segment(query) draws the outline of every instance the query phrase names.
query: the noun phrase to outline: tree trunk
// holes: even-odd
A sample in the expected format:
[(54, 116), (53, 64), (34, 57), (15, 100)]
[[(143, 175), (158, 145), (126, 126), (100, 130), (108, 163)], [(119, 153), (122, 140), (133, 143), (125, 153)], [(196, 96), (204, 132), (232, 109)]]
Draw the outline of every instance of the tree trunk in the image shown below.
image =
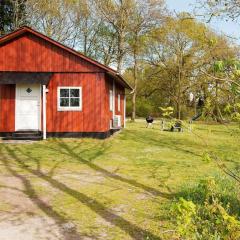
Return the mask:
[(180, 121), (181, 117), (181, 104), (179, 99), (177, 102), (177, 119), (179, 119)]
[(136, 93), (134, 90), (134, 93), (132, 95), (132, 111), (131, 120), (134, 122), (136, 118)]
[(216, 121), (221, 123), (223, 122), (223, 118), (219, 105), (219, 84), (216, 80), (215, 89), (215, 108), (214, 112), (216, 120)]
[(136, 117), (136, 104), (137, 88), (137, 61), (135, 58), (134, 71), (134, 91), (132, 95), (132, 113), (131, 120), (134, 121), (135, 121)]
[(87, 30), (88, 32), (88, 26), (87, 19), (85, 19), (84, 28), (83, 32), (84, 36), (84, 41), (83, 45), (85, 45), (83, 47), (84, 55), (87, 55), (87, 47), (88, 35)]
[(182, 68), (181, 69), (182, 65), (182, 53), (180, 53), (178, 65), (178, 83), (177, 98), (177, 117), (180, 121), (181, 117), (181, 81), (182, 75), (181, 77), (182, 72), (181, 74)]
[(123, 48), (123, 38), (122, 33), (119, 33), (118, 36), (118, 46), (117, 61), (117, 70), (120, 74), (122, 70), (123, 58), (123, 54), (124, 56), (123, 51), (124, 51)]
[(136, 46), (134, 46), (133, 56), (134, 58), (134, 92), (132, 96), (132, 115), (131, 120), (134, 121), (135, 121), (136, 117), (136, 105), (137, 89), (137, 79), (138, 67), (137, 50), (137, 46), (136, 48), (137, 44), (138, 37), (136, 34), (135, 43), (136, 41)]

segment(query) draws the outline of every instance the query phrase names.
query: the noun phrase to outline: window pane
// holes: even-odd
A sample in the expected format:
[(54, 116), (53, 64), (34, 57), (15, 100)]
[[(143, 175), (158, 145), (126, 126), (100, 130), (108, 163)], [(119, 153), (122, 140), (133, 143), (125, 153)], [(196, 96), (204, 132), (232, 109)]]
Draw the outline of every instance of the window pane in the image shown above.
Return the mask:
[(79, 107), (80, 105), (80, 99), (78, 98), (71, 98), (70, 105), (72, 107)]
[(63, 107), (68, 107), (69, 105), (69, 98), (61, 98), (60, 101), (60, 106)]
[(79, 89), (71, 89), (70, 92), (70, 97), (79, 97)]
[(69, 89), (60, 89), (60, 97), (69, 97)]

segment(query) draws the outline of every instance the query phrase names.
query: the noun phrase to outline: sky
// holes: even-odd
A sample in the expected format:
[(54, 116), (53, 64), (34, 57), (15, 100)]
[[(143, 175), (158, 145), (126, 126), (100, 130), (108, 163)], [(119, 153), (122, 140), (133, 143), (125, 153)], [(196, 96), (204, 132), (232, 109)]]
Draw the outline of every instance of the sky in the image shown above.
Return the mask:
[[(225, 35), (233, 37), (236, 42), (240, 43), (240, 22), (238, 25), (236, 22), (230, 21), (226, 22), (225, 20), (218, 19), (214, 19), (209, 23), (210, 27), (216, 31), (216, 32), (225, 34)], [(166, 3), (169, 9), (173, 11), (180, 12), (185, 11), (190, 12), (193, 10), (196, 0), (165, 0)]]

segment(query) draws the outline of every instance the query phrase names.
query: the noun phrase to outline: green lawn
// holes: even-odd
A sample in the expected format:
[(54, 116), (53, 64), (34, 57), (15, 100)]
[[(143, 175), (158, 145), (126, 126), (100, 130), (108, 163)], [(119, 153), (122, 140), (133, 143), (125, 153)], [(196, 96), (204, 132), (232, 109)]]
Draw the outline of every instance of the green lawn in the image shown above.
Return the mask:
[[(175, 228), (169, 220), (169, 214), (168, 203), (173, 200), (184, 185), (192, 185), (205, 176), (214, 176), (221, 173), (213, 162), (203, 161), (203, 156), (207, 149), (218, 153), (232, 169), (239, 170), (240, 164), (239, 138), (235, 136), (235, 126), (226, 127), (219, 125), (194, 125), (194, 131), (200, 138), (190, 132), (177, 133), (163, 132), (158, 129), (146, 129), (144, 122), (127, 123), (127, 129), (106, 140), (80, 139), (53, 139), (32, 144), (0, 144), (0, 189), (6, 190), (0, 193), (0, 213), (5, 208), (9, 212), (14, 211), (22, 203), (17, 203), (18, 198), (10, 200), (4, 196), (8, 188), (13, 191), (17, 191), (31, 201), (35, 207), (27, 212), (24, 208), (22, 213), (26, 219), (29, 215), (46, 216), (54, 220), (57, 225), (61, 226), (65, 223), (73, 223), (76, 227), (71, 231), (69, 239), (138, 239), (174, 239), (171, 230)], [(207, 141), (208, 149), (206, 147), (201, 138)]]

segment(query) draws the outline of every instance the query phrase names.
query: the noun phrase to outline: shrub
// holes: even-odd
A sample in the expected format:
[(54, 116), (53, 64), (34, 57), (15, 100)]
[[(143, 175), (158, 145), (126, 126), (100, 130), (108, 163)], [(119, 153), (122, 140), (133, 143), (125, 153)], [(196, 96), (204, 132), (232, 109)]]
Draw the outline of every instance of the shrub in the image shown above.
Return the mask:
[(146, 116), (151, 115), (155, 116), (154, 112), (154, 108), (148, 101), (143, 99), (139, 99), (139, 100), (136, 106), (136, 115), (139, 117), (148, 117)]
[[(155, 111), (154, 106), (153, 106), (146, 100), (142, 99), (138, 99), (136, 103), (136, 116), (139, 117), (144, 117), (144, 118), (151, 114), (151, 115), (155, 116)], [(129, 100), (126, 105), (126, 112), (127, 116), (131, 116), (132, 110), (132, 102)]]
[(177, 235), (181, 238), (185, 239), (208, 240), (235, 240), (240, 239), (240, 223), (239, 219), (240, 215), (239, 210), (240, 205), (237, 195), (237, 190), (236, 186), (225, 179), (217, 179), (210, 178), (201, 181), (198, 185), (193, 188), (184, 189), (179, 195), (179, 199), (172, 205), (172, 217), (177, 227), (176, 228)]
[(132, 112), (132, 103), (130, 100), (126, 102), (126, 114), (129, 118), (131, 116)]

